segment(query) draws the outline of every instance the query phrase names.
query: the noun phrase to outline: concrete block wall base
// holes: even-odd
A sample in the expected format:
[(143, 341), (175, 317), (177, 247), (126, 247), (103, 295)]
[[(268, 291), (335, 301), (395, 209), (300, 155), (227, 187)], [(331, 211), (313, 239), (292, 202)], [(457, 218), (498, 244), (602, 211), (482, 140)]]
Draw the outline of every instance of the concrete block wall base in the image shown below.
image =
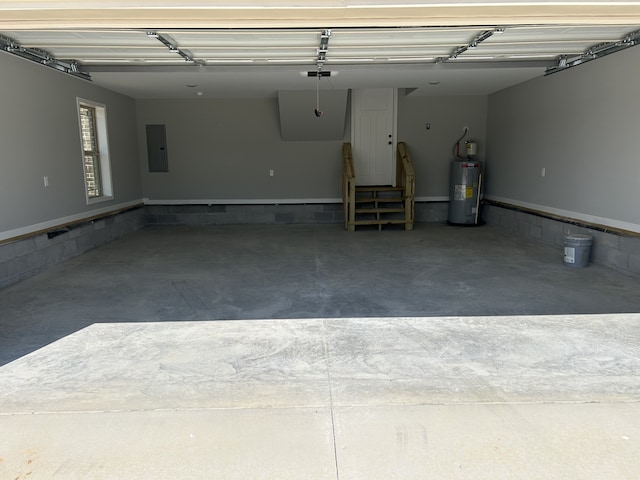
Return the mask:
[(106, 244), (129, 233), (136, 231), (144, 226), (144, 208), (137, 208), (110, 216), (37, 234), (0, 245), (0, 288), (18, 282), (34, 275), (59, 262), (67, 260), (99, 246)]
[[(144, 207), (53, 231), (38, 234), (0, 245), (0, 288), (18, 282), (42, 271), (55, 263), (66, 260), (146, 226), (165, 225), (180, 226), (241, 225), (261, 224), (265, 225), (282, 224), (340, 224), (344, 222), (343, 208), (341, 203), (329, 203), (325, 204), (255, 204), (227, 205), (223, 204), (209, 205), (148, 205)], [(416, 222), (446, 222), (447, 202), (426, 203), (416, 203), (415, 213)]]
[[(81, 254), (148, 225), (173, 225), (196, 226), (244, 224), (343, 224), (343, 212), (341, 203), (330, 204), (216, 205), (150, 205), (54, 231), (42, 233), (0, 245), (0, 288), (15, 283), (40, 272), (54, 264)], [(483, 205), (482, 218), (487, 225), (500, 229), (507, 234), (518, 236), (563, 250), (565, 236), (570, 233), (584, 233), (593, 236), (590, 261), (640, 279), (640, 237), (619, 235), (600, 231), (493, 205)], [(416, 202), (415, 207), (415, 218), (417, 223), (443, 223), (447, 221), (448, 202)]]
[(640, 279), (640, 236), (625, 235), (606, 232), (528, 213), (494, 205), (483, 205), (483, 219), (488, 225), (503, 230), (506, 234), (519, 236), (528, 240), (552, 246), (560, 250), (564, 248), (565, 236), (569, 234), (586, 234), (593, 237), (593, 242), (590, 253), (590, 261)]
[(195, 226), (245, 224), (308, 224), (343, 223), (343, 211), (342, 204), (335, 203), (331, 204), (253, 204), (226, 205), (222, 204), (210, 205), (147, 205), (145, 219), (146, 225), (170, 225)]
[[(243, 224), (327, 224), (344, 222), (343, 207), (341, 203), (331, 203), (327, 204), (294, 204), (226, 205), (222, 204), (210, 205), (147, 205), (145, 209), (145, 224), (150, 225), (172, 225), (195, 226)], [(447, 222), (448, 202), (415, 202), (415, 218), (417, 222)]]

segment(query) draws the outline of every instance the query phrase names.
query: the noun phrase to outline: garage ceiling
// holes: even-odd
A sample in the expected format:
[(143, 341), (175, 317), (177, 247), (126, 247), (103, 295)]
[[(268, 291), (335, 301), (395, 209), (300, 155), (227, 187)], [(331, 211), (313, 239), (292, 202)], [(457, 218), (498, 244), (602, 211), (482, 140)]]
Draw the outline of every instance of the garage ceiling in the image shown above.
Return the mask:
[[(492, 15), (497, 22), (469, 25), (471, 18), (462, 12), (483, 7), (483, 2), (466, 2), (467, 10), (452, 10), (460, 2), (441, 2), (437, 17), (422, 4), (410, 4), (411, 9), (421, 8), (422, 15), (409, 21), (403, 7), (389, 5), (381, 16), (382, 3), (328, 2), (314, 2), (315, 7), (303, 11), (280, 0), (268, 8), (245, 5), (200, 10), (202, 2), (180, 2), (180, 8), (169, 7), (169, 2), (141, 2), (147, 11), (139, 11), (131, 5), (119, 7), (117, 2), (95, 2), (104, 8), (78, 9), (73, 2), (0, 2), (0, 33), (3, 49), (49, 63), (88, 74), (94, 83), (137, 98), (242, 97), (274, 96), (278, 90), (314, 89), (317, 81), (306, 72), (331, 72), (331, 76), (320, 78), (321, 88), (397, 87), (410, 89), (413, 95), (456, 95), (487, 94), (540, 75), (564, 61), (580, 63), (591, 59), (593, 51), (604, 46), (613, 50), (635, 44), (640, 28), (637, 2), (613, 2), (595, 19), (587, 7), (562, 10), (565, 15), (547, 18), (544, 11), (559, 2), (528, 2), (529, 15)], [(493, 6), (504, 3), (503, 13), (519, 2), (492, 2)], [(310, 13), (316, 15), (317, 26), (308, 26)], [(359, 4), (361, 16), (345, 15), (354, 11)], [(575, 7), (590, 2), (564, 2)], [(458, 13), (458, 21), (445, 17)], [(541, 23), (524, 23), (533, 17)], [(378, 18), (367, 18), (375, 10)], [(385, 25), (394, 19), (397, 26)], [(234, 27), (221, 28), (220, 22)], [(451, 23), (437, 26), (436, 21)]]

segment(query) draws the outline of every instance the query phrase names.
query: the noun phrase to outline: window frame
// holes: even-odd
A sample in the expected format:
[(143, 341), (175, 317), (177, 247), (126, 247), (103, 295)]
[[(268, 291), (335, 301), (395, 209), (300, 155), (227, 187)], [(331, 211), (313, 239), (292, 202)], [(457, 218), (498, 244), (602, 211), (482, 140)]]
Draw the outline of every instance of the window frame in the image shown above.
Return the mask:
[[(113, 191), (109, 150), (109, 145), (107, 131), (107, 114), (105, 105), (94, 101), (77, 97), (77, 105), (78, 123), (80, 138), (81, 161), (84, 184), (84, 191), (87, 204), (94, 204), (113, 200)], [(89, 196), (89, 184), (87, 176), (86, 163), (85, 157), (87, 152), (84, 149), (81, 108), (89, 108), (95, 111), (93, 128), (97, 149), (94, 153), (97, 157), (98, 171), (96, 177), (98, 184), (99, 195), (95, 196)]]

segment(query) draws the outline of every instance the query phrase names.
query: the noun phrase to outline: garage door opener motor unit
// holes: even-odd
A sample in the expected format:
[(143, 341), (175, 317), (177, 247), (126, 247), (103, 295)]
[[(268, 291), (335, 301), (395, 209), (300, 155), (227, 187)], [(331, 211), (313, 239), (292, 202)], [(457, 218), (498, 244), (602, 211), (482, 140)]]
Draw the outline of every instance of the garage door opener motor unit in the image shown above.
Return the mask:
[(449, 203), (448, 216), (448, 223), (455, 225), (480, 225), (480, 196), (482, 184), (482, 163), (473, 159), (477, 153), (477, 144), (473, 141), (465, 141), (465, 157), (460, 154), (460, 143), (468, 133), (468, 129), (465, 127), (463, 136), (455, 143), (453, 151), (455, 158), (451, 161), (450, 168)]

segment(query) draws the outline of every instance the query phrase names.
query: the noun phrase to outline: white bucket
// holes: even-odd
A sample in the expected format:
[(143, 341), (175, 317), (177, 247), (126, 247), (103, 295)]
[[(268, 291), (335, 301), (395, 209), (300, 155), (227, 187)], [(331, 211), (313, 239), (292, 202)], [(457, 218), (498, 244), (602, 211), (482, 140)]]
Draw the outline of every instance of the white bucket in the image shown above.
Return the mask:
[(591, 246), (593, 241), (592, 236), (583, 234), (569, 234), (565, 236), (564, 247), (564, 265), (575, 268), (582, 268), (588, 266)]

